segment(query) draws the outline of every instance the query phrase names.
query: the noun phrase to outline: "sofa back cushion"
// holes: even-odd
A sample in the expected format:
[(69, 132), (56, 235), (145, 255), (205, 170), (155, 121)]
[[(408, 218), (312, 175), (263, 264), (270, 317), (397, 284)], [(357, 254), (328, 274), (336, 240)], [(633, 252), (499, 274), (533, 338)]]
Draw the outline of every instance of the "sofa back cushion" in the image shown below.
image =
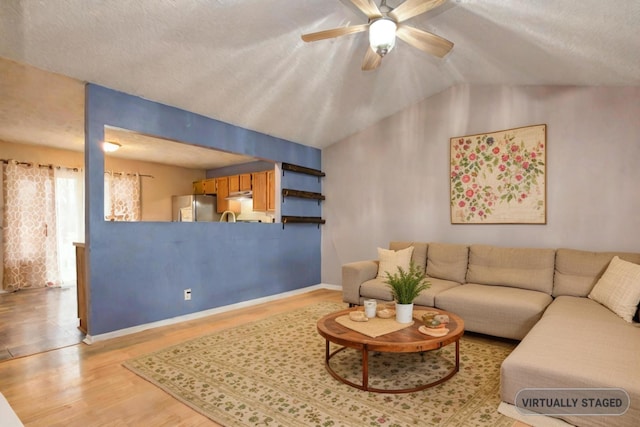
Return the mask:
[(390, 242), (389, 249), (396, 251), (404, 249), (413, 246), (414, 248), (411, 260), (415, 265), (421, 269), (421, 271), (425, 271), (426, 265), (427, 252), (428, 244), (423, 242), (392, 241), (394, 242)]
[(612, 252), (594, 252), (571, 249), (558, 249), (556, 255), (555, 274), (553, 292), (553, 297), (564, 296), (568, 296), (587, 297), (608, 266), (613, 257), (617, 256), (624, 260), (634, 263), (640, 264), (640, 253)]
[(553, 288), (555, 249), (517, 248), (509, 248), (486, 245), (470, 245), (469, 262), (466, 279), (467, 283), (507, 286), (538, 291), (551, 295)]
[(427, 261), (426, 274), (431, 277), (448, 280), (464, 284), (466, 275), (468, 263), (468, 256), (469, 250), (468, 246), (459, 244), (433, 243), (429, 243), (427, 253)]

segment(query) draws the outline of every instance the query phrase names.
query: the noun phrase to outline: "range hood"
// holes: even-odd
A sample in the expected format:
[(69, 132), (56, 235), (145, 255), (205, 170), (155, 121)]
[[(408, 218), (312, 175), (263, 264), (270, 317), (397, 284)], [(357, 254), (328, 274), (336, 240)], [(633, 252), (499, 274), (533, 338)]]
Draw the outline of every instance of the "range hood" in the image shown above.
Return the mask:
[(247, 200), (252, 199), (252, 191), (240, 191), (236, 192), (233, 192), (228, 195), (229, 196), (224, 199), (227, 200)]

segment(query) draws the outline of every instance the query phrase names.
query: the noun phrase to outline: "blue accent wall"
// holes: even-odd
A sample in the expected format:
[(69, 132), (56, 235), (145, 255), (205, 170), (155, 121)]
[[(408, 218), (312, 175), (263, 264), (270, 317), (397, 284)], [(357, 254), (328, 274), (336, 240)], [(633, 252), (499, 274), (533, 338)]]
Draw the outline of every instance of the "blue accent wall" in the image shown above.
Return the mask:
[[(282, 224), (226, 223), (104, 222), (104, 156), (99, 144), (104, 140), (104, 125), (112, 126), (192, 144), (243, 154), (270, 161), (291, 163), (321, 170), (321, 154), (320, 150), (238, 127), (182, 110), (88, 83), (85, 94), (86, 244), (89, 291), (88, 335), (95, 335), (297, 289), (320, 283), (321, 278), (320, 229), (314, 224), (287, 225), (283, 230)], [(315, 201), (286, 199), (281, 208), (282, 215), (321, 216), (321, 208)], [(321, 192), (321, 184), (317, 178), (285, 171), (281, 187)], [(183, 301), (184, 288), (192, 288), (192, 301)]]

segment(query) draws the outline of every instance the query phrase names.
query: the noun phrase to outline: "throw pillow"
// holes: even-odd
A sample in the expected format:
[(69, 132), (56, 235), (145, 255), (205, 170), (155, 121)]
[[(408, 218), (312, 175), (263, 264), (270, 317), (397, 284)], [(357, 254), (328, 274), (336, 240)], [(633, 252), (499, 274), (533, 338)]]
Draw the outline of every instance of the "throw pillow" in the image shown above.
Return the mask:
[(393, 274), (397, 273), (399, 267), (403, 268), (403, 270), (408, 271), (410, 267), (411, 258), (413, 253), (413, 246), (408, 247), (408, 248), (396, 251), (378, 248), (379, 265), (378, 270), (378, 278), (385, 279), (387, 278), (386, 271), (393, 275)]
[(592, 299), (608, 308), (627, 322), (631, 323), (640, 302), (640, 265), (625, 261), (616, 256), (611, 261), (609, 265), (588, 296)]

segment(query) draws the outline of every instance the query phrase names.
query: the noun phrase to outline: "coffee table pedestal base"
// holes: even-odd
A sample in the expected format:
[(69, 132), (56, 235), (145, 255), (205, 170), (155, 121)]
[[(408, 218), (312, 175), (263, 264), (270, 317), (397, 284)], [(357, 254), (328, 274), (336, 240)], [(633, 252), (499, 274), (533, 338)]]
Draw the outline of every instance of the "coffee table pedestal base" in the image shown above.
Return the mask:
[(446, 381), (456, 374), (459, 370), (459, 355), (460, 353), (459, 340), (455, 340), (455, 366), (444, 376), (432, 382), (421, 385), (416, 387), (404, 389), (381, 389), (373, 387), (369, 387), (368, 382), (369, 376), (368, 367), (368, 355), (369, 351), (365, 345), (361, 350), (362, 362), (362, 384), (355, 383), (344, 378), (334, 371), (330, 364), (331, 357), (350, 347), (341, 347), (331, 353), (330, 348), (330, 341), (326, 339), (325, 363), (326, 369), (333, 377), (343, 383), (358, 389), (365, 391), (380, 393), (408, 393), (420, 391), (437, 385)]

